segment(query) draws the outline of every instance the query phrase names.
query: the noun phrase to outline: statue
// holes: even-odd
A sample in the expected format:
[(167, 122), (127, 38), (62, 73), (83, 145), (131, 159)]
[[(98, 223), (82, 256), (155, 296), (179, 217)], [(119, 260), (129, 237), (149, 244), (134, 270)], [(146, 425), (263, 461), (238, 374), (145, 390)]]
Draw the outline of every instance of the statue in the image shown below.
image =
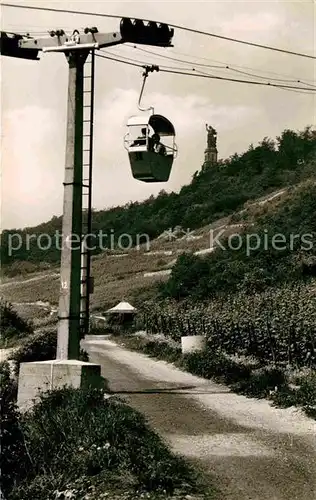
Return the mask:
[(210, 148), (216, 148), (217, 133), (215, 129), (211, 126), (207, 124), (206, 123), (207, 137), (207, 147)]

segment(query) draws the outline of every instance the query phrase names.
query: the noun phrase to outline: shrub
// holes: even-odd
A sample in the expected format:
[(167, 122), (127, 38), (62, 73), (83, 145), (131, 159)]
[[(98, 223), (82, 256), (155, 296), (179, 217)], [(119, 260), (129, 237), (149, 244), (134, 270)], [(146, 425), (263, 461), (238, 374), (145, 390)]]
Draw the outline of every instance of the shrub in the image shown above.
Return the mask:
[(304, 377), (298, 390), (296, 391), (294, 399), (296, 405), (301, 406), (308, 415), (316, 419), (316, 372), (312, 372), (305, 377)]
[(141, 351), (148, 355), (171, 362), (179, 362), (181, 358), (181, 350), (180, 346), (172, 345), (166, 341), (160, 340), (150, 340), (147, 338), (142, 337), (135, 335), (137, 336), (121, 337), (123, 345), (129, 348), (137, 351)]
[(11, 377), (11, 370), (8, 361), (2, 361), (0, 364), (0, 376), (1, 396), (1, 400), (4, 407), (8, 403), (12, 401), (16, 401), (17, 397), (17, 380)]
[(284, 369), (271, 366), (257, 368), (258, 363), (243, 361), (235, 361), (219, 351), (213, 351), (208, 346), (203, 352), (193, 352), (182, 356), (180, 347), (171, 346), (166, 342), (137, 337), (124, 338), (124, 345), (132, 349), (143, 352), (151, 356), (171, 362), (195, 375), (225, 383), (231, 386), (233, 390), (250, 397), (263, 398), (267, 397), (280, 407), (299, 406), (312, 418), (316, 418), (316, 372), (302, 378), (300, 390), (294, 390), (290, 388)]
[(210, 378), (230, 384), (242, 379), (247, 380), (250, 375), (250, 368), (242, 365), (226, 357), (222, 353), (216, 352), (212, 352), (208, 349), (202, 352), (194, 352), (183, 356), (183, 367), (194, 374), (206, 378)]
[(178, 348), (171, 346), (166, 342), (160, 342), (147, 340), (143, 345), (143, 349), (142, 349), (145, 353), (156, 357), (162, 359), (172, 362), (176, 361), (181, 355), (181, 351), (180, 347)]
[(316, 409), (316, 372), (312, 372), (312, 373), (303, 379), (300, 387), (298, 391), (297, 397), (299, 402), (302, 406), (313, 407)]
[(43, 361), (56, 358), (57, 335), (56, 331), (50, 331), (45, 333), (41, 332), (36, 334), (25, 340), (19, 349), (13, 354), (12, 359), (15, 363), (15, 372), (17, 376), (19, 372), (19, 366), (21, 362)]
[(84, 484), (80, 486), (86, 490), (96, 481), (101, 480), (109, 486), (111, 481), (126, 492), (129, 488), (172, 492), (177, 488), (181, 488), (184, 483), (191, 484), (191, 472), (184, 462), (172, 454), (156, 433), (148, 427), (143, 416), (120, 401), (113, 398), (105, 399), (103, 391), (95, 389), (78, 389), (67, 388), (42, 395), (39, 403), (32, 408), (26, 415), (23, 422), (23, 430), (33, 466), (11, 493), (10, 500), (25, 498), (39, 499), (50, 498), (54, 491), (75, 488), (79, 481), (84, 479)]
[[(309, 234), (309, 238), (314, 239), (316, 234), (315, 209), (316, 189), (314, 179), (300, 186), (287, 195), (279, 204), (256, 218), (251, 233), (256, 235), (260, 245), (250, 251), (247, 244), (250, 228), (246, 226), (235, 240), (229, 241), (227, 232), (221, 239), (221, 245), (217, 245), (214, 252), (207, 256), (182, 255), (178, 257), (167, 282), (161, 286), (161, 295), (179, 300), (189, 296), (191, 300), (202, 299), (207, 299), (243, 289), (248, 292), (263, 291), (269, 287), (287, 283), (304, 282), (316, 274), (316, 253), (313, 244), (306, 252), (303, 245), (304, 235)], [(287, 242), (281, 250), (270, 244), (274, 236), (280, 232)], [(298, 239), (291, 241), (293, 234), (297, 234)], [(265, 239), (269, 242), (267, 246), (262, 244)]]
[(316, 372), (311, 372), (311, 373), (303, 377), (298, 388), (294, 389), (287, 386), (282, 388), (278, 391), (272, 395), (272, 401), (279, 406), (284, 407), (297, 406), (301, 407), (309, 416), (316, 419)]
[(27, 466), (27, 457), (22, 434), (19, 422), (19, 413), (16, 406), (17, 386), (16, 382), (11, 379), (10, 372), (10, 365), (6, 362), (0, 362), (0, 394), (1, 404), (0, 427), (1, 451), (0, 466), (1, 464), (0, 487), (0, 491), (6, 496), (10, 490), (17, 482), (21, 474), (23, 475)]
[(286, 388), (286, 378), (284, 373), (281, 369), (273, 368), (261, 368), (253, 371), (248, 379), (241, 381), (235, 385), (234, 389), (238, 392), (251, 396), (259, 398), (263, 398), (269, 396), (271, 391), (282, 391), (285, 386)]
[(33, 332), (33, 328), (32, 324), (28, 322), (21, 318), (10, 303), (0, 299), (0, 318), (1, 340), (2, 345), (6, 345), (17, 338), (22, 338), (27, 335)]

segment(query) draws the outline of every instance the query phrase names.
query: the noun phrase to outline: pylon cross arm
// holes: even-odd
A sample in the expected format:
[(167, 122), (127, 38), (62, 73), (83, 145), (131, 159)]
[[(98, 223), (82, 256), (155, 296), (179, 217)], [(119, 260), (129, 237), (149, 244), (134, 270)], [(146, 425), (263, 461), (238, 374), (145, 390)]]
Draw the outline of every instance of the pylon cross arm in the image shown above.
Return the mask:
[(53, 36), (42, 38), (32, 38), (24, 40), (20, 40), (19, 43), (20, 48), (43, 50), (47, 49), (51, 51), (55, 49), (58, 51), (65, 51), (72, 50), (75, 48), (85, 48), (88, 46), (99, 48), (107, 47), (123, 43), (122, 35), (118, 32), (113, 32), (111, 33), (91, 33), (76, 35), (75, 37), (64, 35), (57, 37), (58, 36)]

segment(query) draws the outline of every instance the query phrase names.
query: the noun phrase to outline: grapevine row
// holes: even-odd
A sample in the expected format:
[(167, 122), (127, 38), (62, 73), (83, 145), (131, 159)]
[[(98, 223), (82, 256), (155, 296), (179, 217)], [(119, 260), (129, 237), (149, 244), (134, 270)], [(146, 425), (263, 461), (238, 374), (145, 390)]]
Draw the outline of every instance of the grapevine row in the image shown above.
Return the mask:
[(149, 333), (161, 333), (179, 342), (182, 336), (191, 335), (203, 335), (207, 337), (209, 347), (231, 354), (251, 356), (263, 362), (301, 366), (316, 366), (316, 291), (307, 285), (302, 285), (250, 295), (242, 293), (204, 304), (181, 303), (172, 302), (156, 304), (151, 303), (144, 306), (142, 314), (138, 316), (137, 327), (145, 330)]

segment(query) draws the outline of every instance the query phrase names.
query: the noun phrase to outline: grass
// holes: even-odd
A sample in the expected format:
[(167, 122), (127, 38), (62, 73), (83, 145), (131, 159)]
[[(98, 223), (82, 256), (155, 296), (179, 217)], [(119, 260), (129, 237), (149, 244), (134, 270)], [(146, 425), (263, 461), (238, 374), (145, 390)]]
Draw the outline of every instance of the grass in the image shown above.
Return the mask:
[[(157, 434), (150, 429), (142, 415), (128, 406), (117, 398), (106, 399), (102, 390), (65, 388), (42, 395), (40, 402), (23, 416), (18, 416), (20, 429), (23, 435), (23, 442), (27, 452), (23, 455), (25, 463), (20, 465), (20, 475), (15, 473), (15, 484), (9, 488), (8, 500), (24, 500), (28, 498), (35, 500), (66, 498), (66, 492), (71, 492), (72, 496), (67, 497), (77, 500), (98, 500), (102, 498), (120, 499), (135, 498), (183, 498), (189, 494), (201, 493), (202, 484), (197, 474), (184, 460), (173, 454)], [(199, 498), (210, 498), (214, 496), (209, 488), (209, 492)]]
[(145, 278), (142, 274), (137, 276), (132, 276), (119, 280), (107, 281), (106, 275), (103, 277), (103, 281), (101, 285), (96, 284), (94, 293), (91, 297), (91, 305), (92, 309), (104, 310), (115, 305), (123, 299), (137, 306), (140, 300), (139, 297), (140, 292), (145, 299), (148, 295), (152, 295), (152, 291), (155, 291), (157, 284), (167, 280), (169, 276), (161, 276), (149, 278)]
[(13, 337), (9, 339), (5, 340), (2, 338), (0, 338), (0, 349), (11, 349), (20, 346), (21, 342), (22, 342), (28, 338), (28, 334), (24, 334), (26, 335), (18, 337)]
[(316, 372), (314, 371), (308, 373), (299, 381), (300, 385), (294, 388), (290, 386), (286, 386), (280, 391), (276, 392), (273, 396), (273, 400), (276, 405), (283, 407), (298, 406), (302, 407), (306, 414), (312, 418), (316, 419)]
[[(67, 388), (51, 391), (41, 395), (38, 403), (26, 413), (20, 414), (16, 406), (17, 388), (17, 379), (20, 363), (38, 360), (54, 359), (56, 355), (57, 334), (55, 329), (49, 329), (30, 335), (10, 358), (15, 362), (14, 379), (11, 377), (9, 363), (0, 363), (1, 407), (1, 441), (2, 445), (1, 466), (1, 490), (7, 500), (44, 500), (53, 500), (70, 498), (74, 500), (98, 500), (104, 498), (123, 500), (143, 498), (180, 500), (190, 493), (197, 499), (214, 498), (214, 491), (198, 473), (182, 459), (171, 452), (168, 447), (148, 425), (142, 415), (125, 404), (118, 398), (108, 398), (103, 389), (79, 389)], [(88, 361), (86, 353), (82, 350), (80, 358)]]
[[(60, 284), (60, 280), (58, 276), (49, 276), (35, 281), (22, 283), (17, 283), (14, 281), (10, 286), (8, 285), (1, 290), (2, 297), (11, 302), (34, 302), (38, 301), (49, 302), (54, 305), (58, 303), (58, 297)], [(37, 276), (35, 275), (31, 275), (26, 278), (30, 279)]]
[[(161, 255), (144, 255), (134, 250), (126, 257), (116, 258), (112, 256), (103, 255), (93, 258), (92, 263), (92, 274), (95, 279), (95, 290), (91, 297), (91, 307), (94, 309), (105, 309), (124, 299), (131, 302), (137, 301), (140, 292), (142, 294), (142, 299), (152, 295), (152, 290), (158, 282), (165, 281), (169, 277), (163, 276), (152, 277), (148, 278), (142, 275), (146, 272), (160, 270), (164, 267), (161, 262)], [(15, 283), (2, 289), (1, 293), (6, 300), (13, 302), (34, 302), (39, 301), (48, 302), (52, 305), (57, 306), (59, 294), (60, 280), (58, 276), (48, 276), (45, 278), (37, 281), (21, 283)], [(164, 257), (164, 261), (170, 261), (175, 257)], [(29, 275), (27, 279), (33, 278), (33, 275)], [(37, 316), (36, 311), (33, 313)]]

